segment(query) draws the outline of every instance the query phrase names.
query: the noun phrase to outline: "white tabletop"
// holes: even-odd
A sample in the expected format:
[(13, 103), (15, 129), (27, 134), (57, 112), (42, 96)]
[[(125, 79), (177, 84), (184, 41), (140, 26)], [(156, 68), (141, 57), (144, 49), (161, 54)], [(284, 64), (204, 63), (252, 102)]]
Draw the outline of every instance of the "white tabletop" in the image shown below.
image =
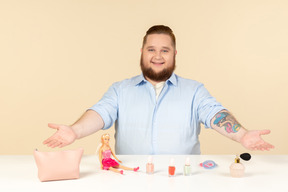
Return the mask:
[[(191, 160), (192, 176), (183, 176), (183, 167), (187, 156), (175, 156), (171, 155), (163, 156), (153, 156), (155, 169), (155, 173), (151, 175), (146, 174), (146, 165), (148, 156), (128, 156), (122, 155), (116, 156), (121, 160), (123, 165), (131, 167), (140, 167), (139, 172), (128, 171), (124, 171), (124, 175), (118, 174), (111, 171), (101, 170), (97, 156), (83, 156), (80, 165), (80, 178), (76, 180), (72, 180), (45, 182), (39, 182), (37, 175), (37, 167), (35, 162), (33, 156), (6, 156), (2, 155), (0, 158), (0, 191), (19, 191), (24, 189), (26, 191), (47, 191), (51, 192), (56, 191), (104, 191), (165, 191), (209, 191), (218, 192), (229, 191), (233, 192), (242, 191), (260, 191), (262, 192), (274, 190), (288, 191), (288, 155), (254, 155), (249, 162), (241, 161), (246, 168), (244, 177), (240, 178), (234, 178), (230, 176), (229, 168), (234, 159), (235, 155), (193, 155), (189, 156)], [(207, 170), (198, 165), (205, 160), (214, 160), (218, 165), (215, 169)], [(170, 158), (174, 158), (176, 165), (176, 177), (168, 177), (168, 169)]]

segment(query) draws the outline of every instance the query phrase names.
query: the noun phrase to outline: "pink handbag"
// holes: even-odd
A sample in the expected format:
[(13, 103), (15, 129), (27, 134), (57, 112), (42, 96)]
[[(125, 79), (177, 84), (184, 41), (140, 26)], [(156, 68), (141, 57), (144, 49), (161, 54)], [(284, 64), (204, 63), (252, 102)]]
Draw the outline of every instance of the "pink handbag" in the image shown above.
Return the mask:
[(53, 181), (57, 180), (78, 179), (79, 177), (80, 162), (83, 153), (83, 149), (81, 148), (82, 149), (53, 152), (41, 152), (37, 150), (34, 151), (34, 156), (38, 169), (38, 177), (40, 181)]

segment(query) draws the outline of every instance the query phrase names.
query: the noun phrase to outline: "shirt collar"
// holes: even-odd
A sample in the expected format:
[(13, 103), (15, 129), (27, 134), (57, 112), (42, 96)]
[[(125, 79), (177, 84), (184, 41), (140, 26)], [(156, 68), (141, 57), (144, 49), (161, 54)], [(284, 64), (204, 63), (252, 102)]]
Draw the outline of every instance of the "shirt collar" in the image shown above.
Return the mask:
[(168, 80), (166, 80), (175, 86), (177, 86), (177, 79), (175, 73), (172, 73), (172, 74)]
[[(138, 76), (134, 79), (134, 83), (132, 83), (136, 86), (137, 85), (141, 85), (142, 83), (146, 83), (147, 81), (144, 77), (143, 72), (142, 74)], [(176, 73), (172, 73), (172, 74), (168, 80), (165, 82), (169, 83), (173, 84), (171, 85), (177, 86), (177, 78), (175, 74)]]
[(141, 75), (139, 75), (136, 77), (135, 78), (133, 81), (133, 84), (136, 86), (141, 84), (147, 82), (147, 81), (144, 77), (142, 73)]

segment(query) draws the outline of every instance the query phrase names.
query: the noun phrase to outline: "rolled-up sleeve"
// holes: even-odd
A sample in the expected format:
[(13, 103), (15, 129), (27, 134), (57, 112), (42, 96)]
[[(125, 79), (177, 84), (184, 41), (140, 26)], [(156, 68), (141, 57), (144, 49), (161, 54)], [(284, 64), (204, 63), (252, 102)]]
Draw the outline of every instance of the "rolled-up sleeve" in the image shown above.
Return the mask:
[(118, 112), (118, 102), (117, 89), (117, 85), (118, 84), (114, 83), (103, 96), (99, 102), (94, 105), (90, 108), (89, 109), (96, 111), (102, 118), (104, 122), (104, 125), (103, 129), (107, 129), (111, 127), (114, 123), (117, 118)]
[(224, 109), (226, 109), (220, 104), (222, 103), (217, 102), (215, 98), (211, 96), (207, 89), (205, 88), (203, 84), (201, 84), (198, 88), (195, 96), (195, 100), (197, 104), (197, 111), (199, 119), (198, 120), (205, 125), (206, 128), (211, 128), (211, 119), (220, 111)]

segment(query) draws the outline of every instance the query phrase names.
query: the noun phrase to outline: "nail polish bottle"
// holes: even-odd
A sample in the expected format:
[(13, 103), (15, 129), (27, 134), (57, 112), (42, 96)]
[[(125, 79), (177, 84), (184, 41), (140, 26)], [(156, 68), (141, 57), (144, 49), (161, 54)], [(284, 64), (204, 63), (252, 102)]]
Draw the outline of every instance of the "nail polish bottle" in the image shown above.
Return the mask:
[(153, 174), (154, 172), (154, 167), (153, 160), (152, 156), (149, 156), (148, 159), (148, 163), (146, 165), (146, 173), (149, 174)]
[(245, 169), (244, 165), (241, 162), (240, 164), (240, 159), (238, 156), (235, 158), (235, 162), (231, 164), (230, 169), (230, 175), (233, 177), (243, 177)]
[(175, 165), (175, 161), (172, 157), (170, 160), (170, 164), (168, 168), (168, 173), (169, 177), (175, 176), (175, 169), (176, 171)]
[(191, 174), (191, 172), (190, 159), (188, 156), (185, 161), (184, 170), (183, 174), (184, 172), (184, 176), (190, 176)]

